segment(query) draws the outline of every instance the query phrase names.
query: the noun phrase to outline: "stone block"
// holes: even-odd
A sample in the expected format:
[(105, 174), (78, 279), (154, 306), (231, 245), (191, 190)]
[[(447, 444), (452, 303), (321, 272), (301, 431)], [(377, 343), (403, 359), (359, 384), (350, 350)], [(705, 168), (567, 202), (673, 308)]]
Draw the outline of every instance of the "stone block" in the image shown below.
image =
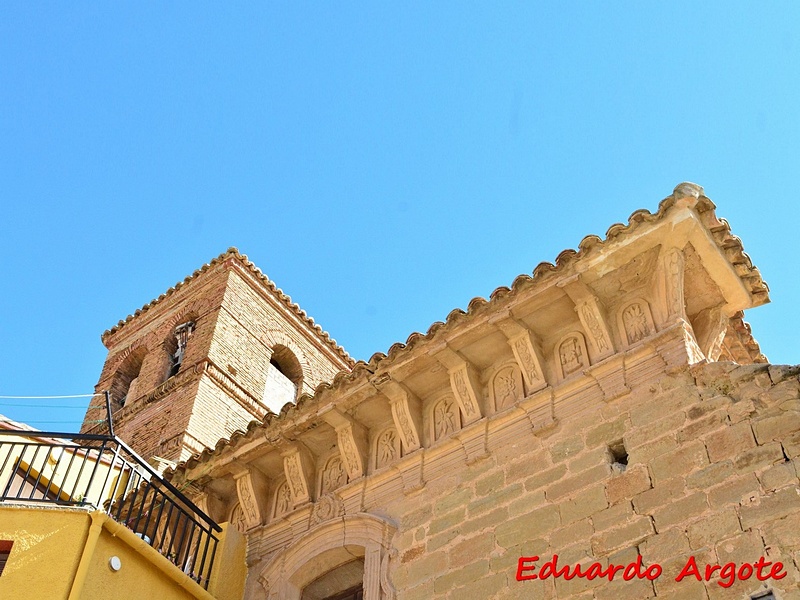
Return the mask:
[(690, 552), (689, 542), (686, 534), (681, 527), (674, 527), (648, 537), (640, 546), (640, 550), (643, 558), (647, 564), (662, 563), (670, 559), (684, 554)]
[(596, 513), (591, 518), (595, 531), (600, 531), (620, 526), (632, 519), (635, 515), (631, 501), (624, 501)]
[(492, 534), (479, 534), (469, 538), (461, 540), (448, 550), (448, 554), (450, 569), (459, 568), (483, 558), (488, 558), (489, 554), (494, 550), (495, 544)]
[(788, 485), (796, 485), (799, 483), (794, 464), (789, 460), (773, 465), (757, 475), (763, 489), (768, 492), (774, 491)]
[(605, 493), (605, 486), (600, 483), (579, 493), (570, 499), (561, 501), (559, 507), (562, 523), (566, 525), (573, 522), (590, 516), (608, 507), (608, 502)]
[(527, 479), (524, 482), (525, 489), (528, 491), (536, 490), (545, 486), (551, 483), (559, 480), (566, 475), (567, 470), (565, 465), (561, 464), (546, 470)]
[(781, 440), (789, 435), (800, 431), (800, 412), (788, 411), (780, 415), (756, 420), (754, 421), (753, 426), (757, 441), (761, 445), (774, 440)]
[(741, 532), (740, 521), (733, 507), (728, 509), (709, 515), (700, 520), (690, 524), (687, 531), (690, 545), (692, 549), (697, 549), (705, 547), (713, 547), (716, 542)]
[(797, 511), (800, 507), (800, 488), (793, 486), (777, 491), (773, 494), (757, 498), (755, 501), (742, 506), (739, 511), (742, 527), (745, 530), (782, 518)]
[(586, 433), (586, 448), (593, 448), (599, 445), (606, 446), (623, 438), (629, 427), (628, 419), (627, 415), (622, 415), (614, 420), (600, 424), (590, 429)]
[(648, 517), (640, 517), (618, 528), (608, 530), (595, 534), (592, 538), (592, 548), (595, 556), (602, 556), (618, 549), (638, 544), (655, 533), (651, 519)]
[(748, 449), (735, 457), (734, 464), (735, 469), (744, 471), (751, 470), (780, 462), (784, 460), (783, 450), (781, 446), (778, 442), (771, 442), (766, 445)]
[(606, 486), (606, 490), (608, 501), (612, 505), (624, 500), (631, 500), (635, 495), (651, 488), (651, 481), (647, 468), (643, 465), (636, 465), (629, 468), (623, 473), (612, 477), (608, 482)]
[(685, 521), (702, 515), (709, 508), (705, 492), (699, 491), (656, 509), (652, 512), (657, 530), (661, 531), (667, 528)]
[(495, 539), (501, 547), (508, 548), (545, 535), (549, 535), (550, 531), (560, 526), (561, 520), (558, 506), (549, 505), (519, 517), (510, 520), (497, 526), (495, 530)]
[(708, 491), (708, 497), (710, 506), (715, 509), (731, 504), (736, 504), (747, 501), (749, 498), (759, 496), (761, 492), (759, 483), (755, 476), (751, 473), (728, 481)]
[(633, 506), (638, 514), (651, 514), (657, 508), (666, 505), (683, 496), (685, 488), (685, 482), (683, 478), (674, 478), (669, 480), (657, 483), (652, 489), (643, 492), (634, 497), (633, 502)]
[(713, 463), (704, 468), (689, 474), (686, 478), (686, 483), (687, 487), (697, 489), (707, 489), (727, 480), (733, 475), (734, 470), (732, 461), (728, 460), (723, 462)]
[(579, 474), (563, 478), (557, 482), (552, 484), (546, 488), (545, 493), (548, 500), (556, 502), (569, 495), (573, 494), (577, 491), (598, 482), (603, 482), (610, 478), (611, 470), (609, 464), (602, 464), (594, 467)]
[(707, 436), (705, 442), (710, 462), (715, 463), (734, 456), (741, 453), (745, 449), (750, 448), (756, 445), (750, 424), (747, 422), (742, 422), (724, 428)]
[(650, 467), (654, 483), (687, 474), (696, 469), (701, 468), (709, 464), (705, 446), (699, 440), (681, 446), (676, 450), (660, 456), (650, 461)]
[(557, 442), (551, 447), (550, 453), (553, 464), (558, 463), (574, 456), (582, 450), (583, 450), (585, 446), (582, 437), (579, 435), (575, 435)]

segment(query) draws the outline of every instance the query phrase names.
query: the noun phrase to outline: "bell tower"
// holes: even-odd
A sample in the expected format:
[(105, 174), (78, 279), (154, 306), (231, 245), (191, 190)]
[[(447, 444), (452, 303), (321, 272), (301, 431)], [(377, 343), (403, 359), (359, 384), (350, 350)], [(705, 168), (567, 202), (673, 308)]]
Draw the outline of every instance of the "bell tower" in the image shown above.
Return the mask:
[[(320, 383), (331, 381), (338, 372), (351, 370), (354, 360), (239, 251), (233, 247), (101, 335), (108, 354), (95, 390), (110, 392), (115, 433), (146, 459), (180, 462), (240, 430), (246, 430), (249, 421), (262, 421), (269, 412), (279, 412), (285, 404), (295, 402), (302, 394), (311, 394)], [(96, 397), (87, 411), (81, 432), (100, 431), (104, 426), (98, 423), (98, 414), (103, 414), (104, 399)]]

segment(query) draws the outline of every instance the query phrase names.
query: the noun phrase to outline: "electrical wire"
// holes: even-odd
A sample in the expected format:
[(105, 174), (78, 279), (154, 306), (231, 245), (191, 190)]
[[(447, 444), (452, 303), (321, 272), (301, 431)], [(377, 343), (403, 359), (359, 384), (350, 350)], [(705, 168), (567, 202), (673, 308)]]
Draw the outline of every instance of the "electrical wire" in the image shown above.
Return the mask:
[(0, 395), (0, 399), (57, 399), (80, 398), (90, 398), (103, 395), (103, 393), (96, 393), (92, 394), (64, 395), (36, 396), (20, 396), (4, 395)]

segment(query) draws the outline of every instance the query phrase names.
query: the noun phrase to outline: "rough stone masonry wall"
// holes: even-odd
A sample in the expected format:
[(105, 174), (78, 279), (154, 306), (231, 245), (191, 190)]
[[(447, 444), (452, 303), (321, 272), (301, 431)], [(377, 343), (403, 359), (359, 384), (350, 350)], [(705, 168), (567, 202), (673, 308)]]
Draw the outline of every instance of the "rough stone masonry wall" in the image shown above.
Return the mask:
[[(549, 598), (616, 600), (651, 598), (741, 599), (770, 588), (783, 600), (800, 599), (800, 387), (797, 367), (713, 363), (676, 369), (612, 402), (588, 399), (584, 411), (560, 422), (549, 436), (535, 437), (529, 431), (513, 443), (494, 444), (489, 430), (490, 455), (467, 466), (454, 466), (449, 475), (431, 481), (409, 498), (400, 493), (379, 511), (400, 524), (394, 543), (398, 551), (389, 572), (399, 600)], [(640, 553), (645, 564), (660, 563), (664, 573), (655, 580), (557, 579), (516, 581), (518, 557), (540, 555), (540, 564), (558, 553), (559, 565), (594, 562), (628, 564)], [(692, 554), (699, 564), (756, 561), (761, 557), (785, 563), (786, 578), (760, 583), (755, 577), (721, 588), (718, 575), (706, 583), (689, 577), (677, 583), (674, 578)], [(627, 470), (612, 469), (607, 445), (622, 439), (629, 456)]]

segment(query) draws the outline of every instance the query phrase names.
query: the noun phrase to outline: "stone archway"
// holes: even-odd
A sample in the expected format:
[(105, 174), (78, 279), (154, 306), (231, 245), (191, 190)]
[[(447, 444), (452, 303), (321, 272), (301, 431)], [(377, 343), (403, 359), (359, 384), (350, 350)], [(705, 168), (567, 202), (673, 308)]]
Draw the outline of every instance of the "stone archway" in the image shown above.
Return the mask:
[(323, 523), (313, 528), (293, 542), (283, 550), (275, 554), (261, 572), (258, 579), (266, 591), (267, 600), (302, 600), (303, 590), (327, 574), (351, 562), (363, 560), (363, 582), (364, 600), (394, 600), (394, 590), (388, 581), (388, 563), (392, 552), (391, 541), (396, 529), (391, 523), (374, 515), (359, 513)]

